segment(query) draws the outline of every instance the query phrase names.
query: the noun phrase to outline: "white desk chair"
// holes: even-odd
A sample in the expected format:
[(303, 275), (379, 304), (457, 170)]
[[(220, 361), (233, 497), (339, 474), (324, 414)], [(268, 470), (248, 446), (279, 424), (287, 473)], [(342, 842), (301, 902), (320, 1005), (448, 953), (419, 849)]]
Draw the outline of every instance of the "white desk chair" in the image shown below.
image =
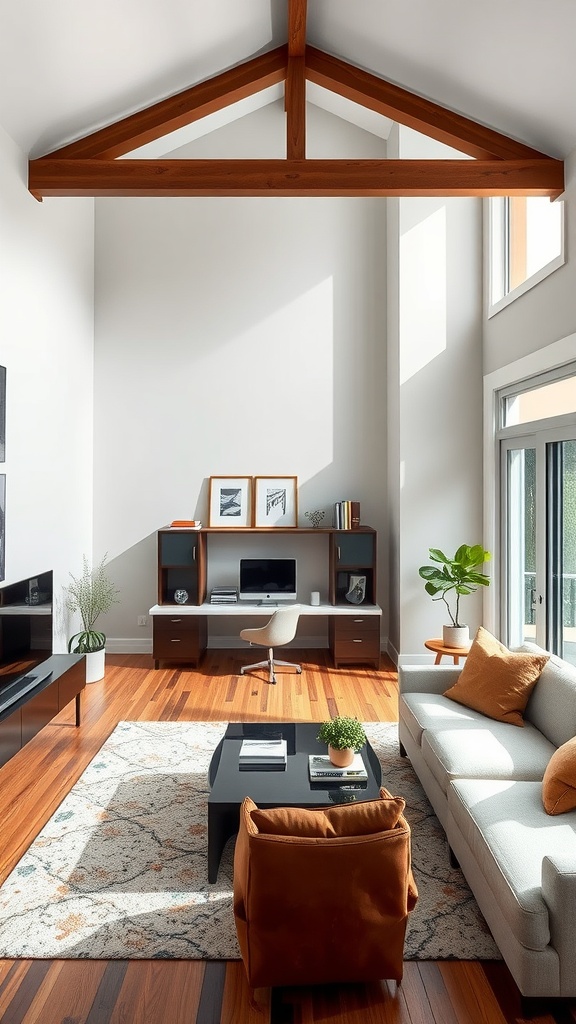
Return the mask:
[(265, 626), (254, 628), (245, 628), (239, 633), (242, 640), (268, 648), (268, 659), (240, 668), (240, 674), (250, 670), (262, 667), (269, 667), (269, 683), (276, 683), (275, 669), (277, 665), (296, 668), (297, 672), (301, 673), (301, 666), (297, 664), (279, 660), (274, 658), (274, 647), (285, 645), (293, 639), (296, 633), (300, 610), (299, 605), (292, 605), (285, 607), (281, 607), (276, 610)]

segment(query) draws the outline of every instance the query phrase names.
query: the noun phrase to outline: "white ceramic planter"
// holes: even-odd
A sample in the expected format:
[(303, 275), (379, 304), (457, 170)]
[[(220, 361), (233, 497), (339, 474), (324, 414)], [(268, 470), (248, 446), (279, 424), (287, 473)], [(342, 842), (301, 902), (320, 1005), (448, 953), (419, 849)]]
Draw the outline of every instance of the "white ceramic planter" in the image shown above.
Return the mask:
[(446, 646), (456, 648), (468, 648), (470, 644), (469, 630), (468, 626), (458, 627), (443, 625), (443, 642)]
[(105, 673), (105, 649), (104, 649), (86, 654), (86, 683), (90, 683), (95, 682), (103, 678)]

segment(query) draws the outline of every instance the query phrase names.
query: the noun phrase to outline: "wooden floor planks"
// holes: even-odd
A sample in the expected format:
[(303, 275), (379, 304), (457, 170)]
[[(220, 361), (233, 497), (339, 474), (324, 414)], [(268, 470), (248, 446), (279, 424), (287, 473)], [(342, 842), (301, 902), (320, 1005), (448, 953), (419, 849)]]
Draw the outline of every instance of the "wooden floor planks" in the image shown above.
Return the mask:
[[(250, 991), (242, 964), (189, 961), (0, 961), (0, 1024), (279, 1024), (498, 1024), (524, 1024), (519, 994), (503, 962), (407, 962), (402, 985), (384, 982), (372, 985)], [(258, 721), (271, 720), (320, 721), (334, 714), (349, 714), (365, 721), (397, 719), (397, 691), (395, 667), (383, 658), (380, 672), (371, 668), (333, 669), (322, 652), (291, 651), (290, 657), (302, 663), (302, 675), (282, 669), (276, 685), (267, 684), (265, 670), (240, 676), (243, 654), (230, 650), (209, 652), (197, 671), (183, 666), (153, 670), (150, 656), (108, 656), (106, 679), (88, 687), (83, 697), (82, 728), (75, 729), (72, 704), (0, 771), (0, 812), (3, 830), (0, 848), (0, 882), (5, 878), (120, 720)], [(576, 1022), (575, 1000), (541, 1005), (531, 1024)]]

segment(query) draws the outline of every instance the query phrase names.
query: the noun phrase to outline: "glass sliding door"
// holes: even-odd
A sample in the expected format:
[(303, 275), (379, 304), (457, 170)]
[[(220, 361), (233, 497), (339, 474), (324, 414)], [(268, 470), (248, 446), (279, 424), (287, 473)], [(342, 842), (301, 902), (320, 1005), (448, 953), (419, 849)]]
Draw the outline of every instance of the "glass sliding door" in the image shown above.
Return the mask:
[(506, 633), (510, 646), (517, 646), (528, 640), (536, 641), (537, 588), (536, 583), (536, 452), (534, 447), (517, 447), (506, 447), (503, 463), (505, 473), (503, 490), (505, 509), (503, 520), (505, 531), (502, 548), (505, 552)]
[(502, 584), (503, 634), (510, 646), (517, 646), (527, 640), (535, 642), (576, 665), (576, 429), (571, 428), (539, 430), (527, 437), (512, 437), (501, 440), (502, 552), (503, 579)]

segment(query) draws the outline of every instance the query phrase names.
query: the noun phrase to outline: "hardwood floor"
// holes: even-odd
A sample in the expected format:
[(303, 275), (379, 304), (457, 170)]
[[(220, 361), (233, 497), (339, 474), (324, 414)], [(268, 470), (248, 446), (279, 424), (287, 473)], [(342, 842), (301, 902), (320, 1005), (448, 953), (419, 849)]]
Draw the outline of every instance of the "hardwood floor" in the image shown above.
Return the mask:
[[(233, 1024), (341, 1024), (521, 1024), (525, 1019), (537, 1024), (576, 1022), (576, 1000), (531, 1006), (533, 1017), (522, 1016), (522, 1004), (516, 987), (503, 963), (453, 962), (407, 962), (401, 987), (385, 982), (372, 985), (249, 991), (242, 964), (189, 961), (61, 961), (0, 961), (0, 1024)], [(334, 670), (319, 651), (311, 662), (305, 652), (291, 651), (289, 655), (303, 664), (302, 676), (285, 669), (277, 686), (267, 684), (264, 672), (242, 677), (237, 674), (244, 655), (234, 651), (209, 651), (200, 669), (172, 668), (154, 671), (150, 656), (108, 656), (105, 680), (88, 686), (83, 698), (83, 720), (80, 729), (75, 729), (73, 702), (0, 771), (0, 819), (2, 823), (0, 854), (1, 883), (120, 720), (277, 720), (320, 721), (336, 713), (354, 715), (365, 721), (397, 719), (396, 673), (390, 662), (379, 669)]]

